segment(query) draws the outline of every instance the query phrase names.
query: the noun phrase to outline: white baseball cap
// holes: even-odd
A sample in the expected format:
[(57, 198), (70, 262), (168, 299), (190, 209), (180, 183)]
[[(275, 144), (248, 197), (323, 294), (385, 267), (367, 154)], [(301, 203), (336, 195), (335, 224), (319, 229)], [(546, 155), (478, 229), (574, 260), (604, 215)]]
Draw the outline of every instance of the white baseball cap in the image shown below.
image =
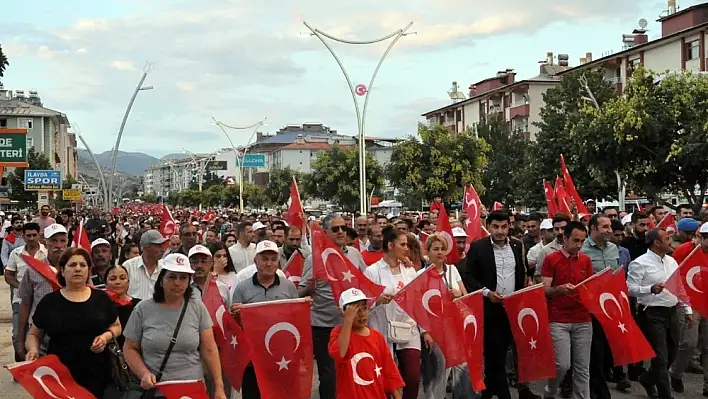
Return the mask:
[(110, 243), (106, 240), (102, 238), (98, 238), (91, 243), (91, 249), (93, 249), (97, 246), (102, 245), (106, 245), (110, 247)]
[(453, 237), (457, 238), (458, 237), (467, 237), (465, 230), (459, 227), (454, 227), (456, 228), (452, 228), (452, 233)]
[(265, 228), (266, 226), (262, 223), (258, 221), (258, 222), (253, 223), (253, 225), (252, 226), (254, 231), (257, 230)]
[(189, 258), (197, 254), (202, 254), (211, 257), (212, 255), (211, 251), (206, 247), (198, 244), (194, 246), (189, 250), (188, 255)]
[(552, 219), (544, 219), (540, 225), (540, 229), (543, 230), (549, 230), (553, 229), (553, 224)]
[(341, 293), (339, 301), (339, 306), (342, 310), (347, 305), (355, 302), (364, 301), (368, 299), (364, 293), (360, 289), (356, 288), (350, 288)]
[(699, 231), (699, 234), (708, 234), (708, 222), (702, 224)]
[(191, 267), (188, 257), (182, 254), (177, 253), (173, 253), (168, 255), (163, 259), (162, 268), (166, 270), (178, 273), (184, 273), (193, 274), (194, 272)]
[(279, 251), (277, 244), (276, 245), (273, 241), (265, 240), (260, 242), (259, 242), (256, 247), (255, 254), (259, 254), (263, 252), (274, 252), (278, 253)]
[(66, 234), (68, 233), (66, 229), (63, 225), (56, 223), (55, 223), (48, 226), (44, 229), (44, 235), (45, 239), (48, 239), (57, 234), (63, 233)]

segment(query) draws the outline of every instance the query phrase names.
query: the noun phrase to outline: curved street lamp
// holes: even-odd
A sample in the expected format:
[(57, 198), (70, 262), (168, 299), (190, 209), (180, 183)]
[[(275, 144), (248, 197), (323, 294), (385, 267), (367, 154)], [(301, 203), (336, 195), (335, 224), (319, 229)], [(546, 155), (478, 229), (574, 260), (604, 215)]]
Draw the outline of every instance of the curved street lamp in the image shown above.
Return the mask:
[[(378, 39), (373, 40), (357, 41), (347, 40), (335, 37), (311, 26), (306, 22), (302, 23), (311, 31), (311, 35), (317, 37), (327, 49), (335, 60), (344, 76), (349, 87), (356, 113), (358, 130), (359, 148), (359, 177), (360, 213), (365, 214), (367, 209), (366, 168), (365, 123), (369, 97), (372, 90), (375, 79), (384, 61), (394, 46), (402, 37), (413, 33), (407, 33), (408, 29), (414, 24), (411, 22), (404, 27)], [(325, 40), (326, 38), (336, 42), (353, 45), (366, 45), (375, 44), (393, 38), (393, 39), (381, 57), (370, 79), (368, 87), (364, 85), (361, 90), (359, 86), (355, 87), (352, 82), (342, 62), (331, 47)], [(360, 110), (357, 95), (362, 95), (365, 97), (363, 110)]]
[[(244, 210), (243, 191), (244, 174), (243, 172), (244, 166), (243, 164), (250, 144), (260, 127), (266, 125), (267, 117), (265, 117), (260, 121), (252, 125), (243, 127), (238, 127), (227, 125), (219, 121), (212, 117), (213, 122), (219, 127), (227, 138), (231, 146), (235, 156), (239, 172), (239, 193), (240, 211), (242, 214)], [(227, 128), (235, 130), (248, 130), (253, 129), (252, 133), (242, 151), (240, 154), (229, 135), (224, 128)], [(243, 160), (239, 160), (239, 155), (243, 155)]]
[(210, 161), (211, 161), (220, 153), (217, 151), (210, 154), (205, 158), (199, 159), (197, 155), (183, 147), (184, 152), (188, 154), (197, 169), (198, 188), (200, 195), (199, 211), (202, 211), (202, 197), (201, 195), (203, 191), (203, 181), (205, 172)]

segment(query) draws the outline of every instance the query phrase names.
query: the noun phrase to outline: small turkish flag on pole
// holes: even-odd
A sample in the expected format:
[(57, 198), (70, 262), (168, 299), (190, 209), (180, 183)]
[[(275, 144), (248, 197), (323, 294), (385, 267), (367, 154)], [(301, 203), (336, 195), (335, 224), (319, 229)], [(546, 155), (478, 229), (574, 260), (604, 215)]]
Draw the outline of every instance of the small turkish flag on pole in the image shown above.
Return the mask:
[(550, 332), (550, 326), (545, 295), (545, 290), (542, 283), (505, 295), (503, 301), (517, 350), (518, 364), (518, 382), (529, 382), (556, 377), (556, 369), (554, 349)]
[(470, 380), (475, 391), (480, 392), (485, 389), (484, 378), (484, 364), (483, 360), (484, 346), (484, 311), (482, 290), (479, 290), (454, 300), (462, 315), (463, 339)]
[(615, 366), (637, 363), (654, 357), (655, 353), (635, 322), (629, 305), (624, 268), (614, 275), (611, 269), (607, 267), (603, 272), (593, 275), (576, 286), (581, 300), (586, 309), (597, 319), (606, 335), (612, 354)]
[(563, 155), (561, 153), (560, 157), (561, 167), (563, 176), (563, 180), (566, 192), (572, 198), (575, 203), (577, 212), (580, 217), (585, 216), (590, 214), (587, 208), (579, 194), (574, 184), (571, 176), (565, 162)]
[(312, 256), (314, 276), (329, 284), (332, 289), (335, 303), (338, 304), (341, 293), (350, 288), (356, 288), (362, 291), (367, 298), (374, 299), (378, 298), (383, 292), (385, 287), (374, 283), (370, 280), (350, 261), (327, 235), (321, 231), (313, 231), (313, 252)]
[(462, 332), (463, 323), (459, 309), (453, 302), (449, 289), (435, 267), (430, 267), (403, 288), (394, 298), (397, 304), (415, 321), (430, 334), (445, 356), (445, 367), (452, 367), (464, 363), (466, 359), (464, 347), (459, 342)]
[(492, 211), (497, 211), (503, 209), (503, 204), (499, 202), (494, 202), (492, 207)]
[(186, 380), (182, 381), (167, 381), (156, 384), (156, 386), (166, 399), (209, 399), (204, 382), (197, 380)]
[[(704, 317), (708, 317), (708, 295), (705, 290), (708, 286), (703, 282), (708, 281), (708, 257), (702, 252), (701, 245), (695, 246), (686, 257), (683, 245), (678, 247), (674, 253), (675, 258), (681, 262), (679, 267), (669, 278), (664, 285), (665, 289), (675, 295), (680, 301), (689, 306)], [(683, 256), (683, 260), (679, 259)]]
[(82, 221), (77, 227), (76, 231), (74, 235), (71, 247), (82, 248), (90, 252), (91, 252), (91, 243), (88, 236)]
[(564, 214), (569, 217), (572, 216), (572, 212), (570, 204), (570, 198), (567, 192), (563, 181), (560, 177), (556, 177), (555, 188), (555, 196), (557, 203), (557, 212)]
[(58, 281), (57, 275), (50, 265), (42, 261), (31, 256), (24, 254), (20, 254), (21, 257), (25, 263), (41, 275), (50, 283), (54, 290), (57, 290), (61, 288), (61, 286)]
[(166, 205), (162, 204), (162, 213), (161, 220), (159, 228), (163, 238), (169, 238), (177, 232), (176, 225), (176, 221), (175, 221)]
[(543, 180), (544, 192), (547, 204), (548, 211), (549, 217), (553, 217), (558, 211), (558, 207), (556, 199), (555, 191), (553, 187), (549, 181)]
[(242, 324), (252, 346), (252, 359), (262, 399), (281, 399), (285, 398), (306, 399), (311, 398), (313, 363), (313, 355), (312, 332), (310, 324), (310, 305), (305, 298), (294, 300), (280, 300), (242, 305), (240, 312)]
[(305, 259), (300, 251), (296, 250), (291, 256), (287, 263), (284, 265), (282, 269), (290, 281), (294, 282), (297, 286), (301, 280), (303, 272)]
[(304, 229), (305, 225), (304, 209), (303, 209), (295, 176), (293, 176), (290, 188), (290, 195), (288, 211), (286, 221), (290, 226), (296, 226), (302, 230)]
[(467, 236), (466, 240), (468, 245), (472, 242), (482, 238), (481, 211), (481, 202), (477, 192), (472, 185), (469, 185), (465, 191), (462, 207), (463, 207), (463, 211), (467, 213), (468, 218), (465, 223), (465, 229)]
[(676, 226), (676, 221), (674, 215), (670, 213), (667, 213), (663, 219), (656, 225), (656, 228), (665, 229), (665, 230), (669, 228), (669, 227), (673, 225), (674, 231), (678, 231), (677, 227)]
[(250, 360), (251, 347), (244, 332), (225, 307), (223, 300), (216, 284), (216, 280), (209, 276), (206, 288), (202, 299), (212, 320), (213, 325), (212, 329), (216, 343), (219, 349), (219, 353), (222, 367), (234, 389), (240, 390), (244, 371)]
[(32, 397), (36, 399), (66, 399), (70, 398), (77, 399), (96, 399), (95, 396), (74, 381), (68, 369), (61, 363), (56, 355), (41, 356), (37, 361), (16, 363), (6, 366), (9, 372)]

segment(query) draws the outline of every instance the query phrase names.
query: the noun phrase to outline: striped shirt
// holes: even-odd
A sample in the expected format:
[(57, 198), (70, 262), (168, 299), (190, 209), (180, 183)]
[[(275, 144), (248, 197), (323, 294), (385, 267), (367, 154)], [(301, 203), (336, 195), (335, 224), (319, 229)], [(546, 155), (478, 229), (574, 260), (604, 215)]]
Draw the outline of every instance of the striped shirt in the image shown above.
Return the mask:
[(157, 265), (151, 276), (149, 275), (142, 256), (139, 256), (126, 261), (123, 265), (127, 272), (129, 277), (129, 287), (127, 293), (129, 296), (143, 300), (152, 298), (154, 291), (154, 287), (158, 276), (162, 268), (162, 259), (158, 260)]
[[(29, 323), (32, 324), (32, 317), (41, 299), (48, 294), (54, 292), (54, 290), (50, 282), (38, 272), (27, 266), (18, 291), (22, 303), (26, 304), (30, 304)], [(55, 271), (57, 269), (50, 265), (51, 268)]]
[[(5, 270), (14, 271), (17, 280), (21, 283), (23, 277), (28, 266), (22, 258), (21, 255), (25, 255), (29, 256), (29, 253), (25, 250), (25, 246), (23, 245), (11, 251)], [(46, 262), (47, 251), (43, 244), (39, 243), (39, 248), (33, 256), (43, 262)], [(19, 292), (19, 288), (12, 288), (13, 292), (13, 297), (12, 304), (21, 303)]]

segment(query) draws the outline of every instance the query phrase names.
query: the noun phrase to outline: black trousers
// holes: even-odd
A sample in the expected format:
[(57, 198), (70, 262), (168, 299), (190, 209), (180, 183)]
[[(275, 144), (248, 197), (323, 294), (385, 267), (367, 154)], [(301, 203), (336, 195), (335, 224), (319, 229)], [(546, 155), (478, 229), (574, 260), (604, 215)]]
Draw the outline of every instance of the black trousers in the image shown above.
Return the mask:
[(606, 356), (611, 357), (611, 353), (605, 348), (608, 348), (607, 340), (602, 326), (595, 317), (592, 317), (593, 333), (591, 347), (590, 374), (590, 382), (591, 396), (595, 399), (611, 399), (611, 394), (607, 384), (607, 376), (605, 372), (606, 368)]
[(640, 328), (657, 355), (651, 361), (651, 365), (649, 371), (641, 378), (645, 381), (655, 384), (659, 398), (664, 399), (672, 398), (669, 374), (668, 369), (675, 359), (678, 351), (679, 337), (680, 332), (676, 312), (676, 307), (649, 307), (645, 308), (640, 305), (638, 312), (638, 319)]
[(319, 388), (320, 399), (335, 399), (336, 385), (336, 375), (335, 364), (329, 353), (328, 348), (330, 336), (333, 328), (325, 327), (316, 327), (312, 326), (312, 332), (314, 355), (318, 370)]
[[(631, 379), (635, 378), (643, 373), (643, 361), (638, 363), (634, 363), (627, 366), (629, 377)], [(639, 314), (638, 316), (639, 311), (636, 297), (629, 297), (630, 309), (635, 320), (639, 325)]]
[(243, 375), (242, 388), (241, 392), (243, 399), (260, 399), (261, 397), (260, 391), (258, 385), (255, 370), (252, 363), (249, 364), (244, 371)]
[(511, 399), (510, 391), (507, 378), (506, 367), (507, 352), (513, 344), (513, 339), (508, 320), (503, 308), (501, 306), (494, 305), (485, 307), (484, 351), (485, 379), (486, 388), (482, 394), (482, 398), (490, 398), (496, 395), (500, 399)]

